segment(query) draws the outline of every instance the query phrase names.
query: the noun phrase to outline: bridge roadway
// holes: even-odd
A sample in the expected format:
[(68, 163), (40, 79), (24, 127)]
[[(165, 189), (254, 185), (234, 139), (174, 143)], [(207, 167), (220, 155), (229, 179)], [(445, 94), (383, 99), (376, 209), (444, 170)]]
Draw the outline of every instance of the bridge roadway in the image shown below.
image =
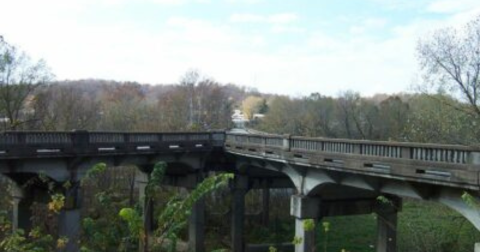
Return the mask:
[[(136, 180), (142, 199), (149, 172), (157, 161), (168, 162), (166, 184), (192, 189), (210, 172), (234, 172), (236, 176), (230, 185), (232, 194), (231, 219), (232, 251), (266, 251), (267, 245), (247, 245), (244, 240), (243, 231), (245, 194), (251, 189), (263, 189), (262, 221), (268, 223), (269, 188), (294, 188), (296, 192), (291, 198), (291, 214), (295, 217), (296, 227), (295, 235), (300, 242), (295, 245), (295, 251), (312, 251), (315, 236), (312, 231), (303, 229), (303, 219), (319, 220), (324, 217), (331, 216), (376, 213), (378, 222), (376, 251), (396, 252), (396, 236), (397, 212), (401, 210), (401, 198), (411, 198), (440, 202), (459, 212), (480, 230), (480, 214), (477, 207), (462, 199), (462, 194), (467, 193), (478, 201), (480, 185), (480, 148), (464, 146), (298, 137), (283, 135), (259, 135), (225, 132), (172, 133), (72, 132), (5, 132), (0, 135), (0, 173), (15, 181), (13, 219), (14, 227), (30, 229), (30, 205), (35, 200), (48, 200), (45, 187), (40, 184), (25, 183), (41, 173), (55, 181), (60, 185), (69, 180), (74, 186), (65, 191), (67, 205), (59, 215), (59, 234), (70, 237), (66, 251), (77, 251), (80, 218), (81, 198), (79, 181), (89, 168), (100, 161), (112, 166), (130, 164), (139, 167)], [(199, 201), (194, 207), (189, 222), (189, 246), (192, 251), (204, 251), (204, 201)], [(153, 209), (145, 209), (144, 224), (148, 231), (152, 229)]]

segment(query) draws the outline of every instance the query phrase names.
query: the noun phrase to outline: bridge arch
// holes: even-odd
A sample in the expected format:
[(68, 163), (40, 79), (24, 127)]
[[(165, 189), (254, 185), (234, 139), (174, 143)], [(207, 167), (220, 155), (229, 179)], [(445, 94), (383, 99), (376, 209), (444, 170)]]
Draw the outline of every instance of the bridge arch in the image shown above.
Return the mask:
[(299, 177), (299, 171), (287, 164), (280, 164), (272, 162), (268, 162), (256, 160), (250, 160), (243, 158), (237, 158), (236, 163), (235, 170), (241, 174), (244, 174), (248, 176), (251, 182), (255, 183), (256, 180), (268, 180), (272, 181), (273, 187), (284, 188), (294, 188), (298, 190), (301, 186), (302, 181)]

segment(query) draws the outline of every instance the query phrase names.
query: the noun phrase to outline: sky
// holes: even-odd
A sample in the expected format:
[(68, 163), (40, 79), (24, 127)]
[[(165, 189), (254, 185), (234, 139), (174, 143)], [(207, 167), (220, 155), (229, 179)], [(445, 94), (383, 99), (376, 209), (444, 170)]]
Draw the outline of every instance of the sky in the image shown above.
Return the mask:
[(0, 34), (10, 43), (27, 52), (32, 58), (45, 60), (58, 80), (93, 78), (154, 84), (177, 83), (186, 71), (193, 69), (220, 82), (254, 87), (263, 92), (300, 96), (316, 92), (327, 95), (336, 95), (343, 91), (352, 90), (365, 95), (380, 93), (394, 93), (411, 91), (413, 85), (420, 82), (419, 71), (415, 49), (419, 39), (424, 38), (437, 29), (444, 27), (460, 27), (480, 14), (480, 0), (242, 0), (0, 0)]

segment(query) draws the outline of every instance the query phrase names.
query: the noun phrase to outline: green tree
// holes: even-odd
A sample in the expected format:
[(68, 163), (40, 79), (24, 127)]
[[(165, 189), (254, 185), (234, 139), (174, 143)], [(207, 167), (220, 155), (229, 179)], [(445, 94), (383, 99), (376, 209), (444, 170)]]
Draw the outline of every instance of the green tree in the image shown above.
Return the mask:
[(408, 122), (409, 117), (409, 113), (411, 113), (409, 104), (405, 102), (398, 96), (392, 96), (381, 102), (379, 106), (379, 113), (377, 121), (379, 134), (379, 139), (383, 140), (406, 141), (406, 129)]
[[(420, 142), (452, 143), (456, 144), (471, 144), (479, 141), (478, 120), (470, 115), (463, 113), (459, 113), (455, 107), (461, 107), (466, 105), (446, 95), (436, 94), (438, 95), (418, 95), (411, 98), (409, 103), (411, 108), (406, 129), (407, 136), (409, 141)], [(454, 104), (454, 107), (445, 104)]]

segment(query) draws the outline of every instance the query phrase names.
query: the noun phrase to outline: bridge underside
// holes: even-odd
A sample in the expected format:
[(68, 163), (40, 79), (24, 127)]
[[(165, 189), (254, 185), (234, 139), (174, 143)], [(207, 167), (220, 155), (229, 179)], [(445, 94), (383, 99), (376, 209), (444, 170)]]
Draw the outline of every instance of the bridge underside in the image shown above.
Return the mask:
[(304, 238), (302, 243), (298, 245), (296, 251), (309, 251), (314, 243), (314, 235), (303, 230), (302, 220), (309, 219), (317, 220), (329, 216), (339, 216), (376, 213), (379, 217), (377, 251), (396, 251), (395, 239), (396, 234), (397, 212), (401, 210), (401, 198), (407, 198), (437, 202), (443, 204), (460, 213), (473, 224), (480, 231), (480, 213), (477, 207), (473, 206), (462, 197), (467, 193), (475, 199), (479, 200), (478, 191), (450, 186), (446, 186), (442, 183), (424, 183), (414, 179), (391, 177), (380, 174), (373, 176), (369, 174), (353, 173), (349, 171), (341, 171), (331, 166), (316, 166), (299, 162), (290, 162), (236, 153), (238, 170), (247, 174), (249, 170), (267, 170), (277, 173), (282, 173), (288, 176), (298, 193), (292, 197), (291, 208), (291, 214), (297, 218), (296, 235)]

